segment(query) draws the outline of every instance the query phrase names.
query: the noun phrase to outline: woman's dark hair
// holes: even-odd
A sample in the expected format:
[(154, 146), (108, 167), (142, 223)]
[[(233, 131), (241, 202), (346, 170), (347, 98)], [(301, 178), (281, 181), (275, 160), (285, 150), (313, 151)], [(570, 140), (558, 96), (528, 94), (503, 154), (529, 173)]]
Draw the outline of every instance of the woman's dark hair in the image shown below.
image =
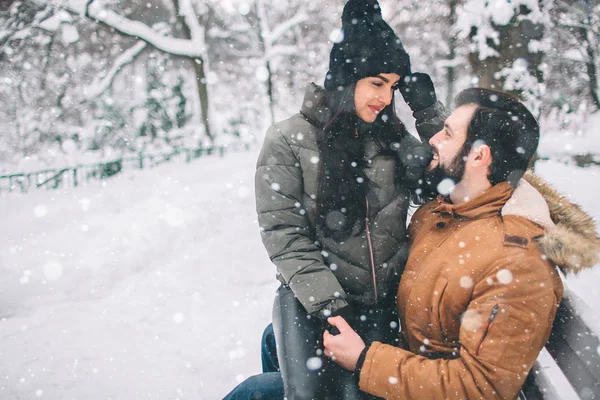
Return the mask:
[[(398, 158), (397, 150), (403, 138), (409, 134), (394, 112), (393, 99), (390, 105), (384, 108), (373, 123), (366, 123), (357, 116), (354, 104), (354, 84), (339, 91), (326, 91), (319, 112), (322, 118), (317, 130), (317, 142), (319, 151), (320, 167), (317, 185), (317, 226), (325, 237), (332, 237), (340, 241), (349, 237), (357, 221), (364, 226), (366, 214), (366, 198), (369, 186), (375, 185), (365, 176), (365, 170), (368, 166), (368, 161), (365, 156), (365, 145), (368, 139), (372, 138), (383, 153)], [(397, 160), (396, 182), (404, 175), (402, 163)]]

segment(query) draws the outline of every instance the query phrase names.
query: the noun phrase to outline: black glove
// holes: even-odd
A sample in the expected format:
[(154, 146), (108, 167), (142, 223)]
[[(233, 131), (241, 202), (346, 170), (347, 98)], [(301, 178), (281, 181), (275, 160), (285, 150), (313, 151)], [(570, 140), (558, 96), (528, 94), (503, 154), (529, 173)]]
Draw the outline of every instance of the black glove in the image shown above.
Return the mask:
[[(353, 325), (356, 317), (352, 307), (346, 306), (337, 310), (328, 316), (331, 317), (340, 316), (351, 326)], [(334, 326), (330, 325), (327, 321), (327, 317), (323, 319), (324, 324), (324, 328), (328, 330), (332, 335), (336, 335), (340, 333), (338, 329)]]
[(406, 76), (400, 80), (399, 89), (404, 99), (413, 112), (419, 111), (429, 107), (436, 103), (437, 99), (433, 82), (428, 74), (416, 72)]

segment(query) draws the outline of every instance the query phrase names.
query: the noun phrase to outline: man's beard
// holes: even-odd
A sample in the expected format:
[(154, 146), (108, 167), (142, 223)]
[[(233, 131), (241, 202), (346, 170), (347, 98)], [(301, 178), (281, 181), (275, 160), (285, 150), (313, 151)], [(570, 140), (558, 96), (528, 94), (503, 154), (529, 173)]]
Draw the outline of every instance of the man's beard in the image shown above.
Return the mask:
[(440, 164), (439, 161), (437, 166), (431, 169), (427, 168), (424, 172), (423, 179), (422, 192), (421, 197), (424, 199), (432, 199), (436, 197), (440, 194), (445, 195), (449, 195), (450, 194), (444, 191), (440, 192), (440, 183), (445, 180), (448, 179), (452, 180), (451, 188), (455, 185), (462, 179), (465, 169), (466, 161), (470, 147), (463, 145), (460, 151), (459, 151), (448, 166)]

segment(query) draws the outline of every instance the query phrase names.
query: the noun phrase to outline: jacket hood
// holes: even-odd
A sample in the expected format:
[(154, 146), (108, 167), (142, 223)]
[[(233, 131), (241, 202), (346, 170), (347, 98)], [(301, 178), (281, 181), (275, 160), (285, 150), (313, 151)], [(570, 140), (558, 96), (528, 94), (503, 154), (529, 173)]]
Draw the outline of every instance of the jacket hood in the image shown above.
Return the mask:
[(541, 194), (546, 201), (554, 225), (544, 223), (540, 224), (546, 229), (545, 235), (538, 240), (538, 244), (542, 252), (550, 259), (561, 268), (564, 273), (576, 273), (584, 269), (588, 269), (600, 262), (600, 237), (597, 232), (594, 219), (575, 204), (570, 201), (538, 176), (529, 171), (522, 177)]

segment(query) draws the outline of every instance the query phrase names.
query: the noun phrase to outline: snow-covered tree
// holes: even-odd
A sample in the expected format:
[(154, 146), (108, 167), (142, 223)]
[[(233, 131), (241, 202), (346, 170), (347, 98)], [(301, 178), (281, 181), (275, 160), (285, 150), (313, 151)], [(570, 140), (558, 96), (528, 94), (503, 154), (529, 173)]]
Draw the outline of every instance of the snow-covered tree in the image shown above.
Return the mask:
[(477, 85), (507, 91), (519, 96), (533, 108), (534, 112), (539, 114), (541, 97), (544, 93), (542, 68), (544, 29), (548, 21), (547, 15), (542, 12), (543, 0), (496, 0), (490, 1), (466, 0), (459, 7), (456, 25), (461, 37), (469, 39), (469, 59), (473, 74), (478, 80)]
[(548, 86), (552, 96), (552, 105), (567, 111), (575, 111), (579, 108), (596, 110), (600, 110), (600, 77), (598, 76), (600, 65), (600, 3), (586, 0), (555, 0), (550, 3), (549, 11), (551, 22), (550, 33), (553, 45), (548, 49)]

